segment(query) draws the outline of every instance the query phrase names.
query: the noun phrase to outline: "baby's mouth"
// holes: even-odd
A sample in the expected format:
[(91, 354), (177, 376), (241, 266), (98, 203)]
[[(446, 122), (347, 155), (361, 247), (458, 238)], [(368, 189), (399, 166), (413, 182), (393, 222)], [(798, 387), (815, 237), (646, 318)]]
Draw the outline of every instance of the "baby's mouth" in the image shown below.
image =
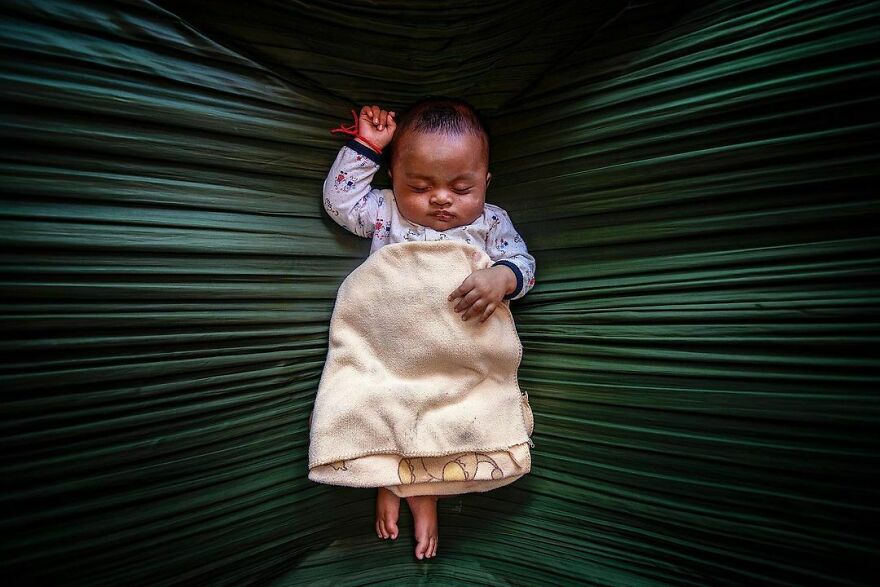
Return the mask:
[(453, 215), (446, 212), (439, 212), (432, 214), (432, 215), (436, 217), (440, 220), (449, 220), (453, 218), (454, 217)]

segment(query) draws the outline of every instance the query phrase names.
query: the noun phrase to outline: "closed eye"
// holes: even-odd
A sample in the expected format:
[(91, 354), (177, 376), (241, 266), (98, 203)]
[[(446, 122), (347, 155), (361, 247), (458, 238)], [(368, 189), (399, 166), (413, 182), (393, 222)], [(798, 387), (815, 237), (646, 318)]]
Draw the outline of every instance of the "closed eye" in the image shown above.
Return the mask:
[[(423, 193), (429, 190), (431, 188), (425, 187), (421, 187), (409, 186), (410, 190), (417, 193)], [(465, 188), (453, 189), (454, 192), (461, 194), (465, 194), (469, 193), (472, 189), (471, 187)]]

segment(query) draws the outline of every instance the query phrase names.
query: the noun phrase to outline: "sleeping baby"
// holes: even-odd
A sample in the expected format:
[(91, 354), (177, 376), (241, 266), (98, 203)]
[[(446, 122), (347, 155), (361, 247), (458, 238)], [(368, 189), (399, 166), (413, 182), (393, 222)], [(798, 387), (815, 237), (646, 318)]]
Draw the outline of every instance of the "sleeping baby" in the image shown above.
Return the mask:
[[(417, 102), (407, 110), (398, 123), (396, 115), (377, 106), (363, 106), (352, 128), (335, 129), (355, 135), (339, 152), (323, 187), (324, 208), (333, 220), (357, 235), (371, 239), (371, 255), (385, 245), (409, 241), (432, 241), (448, 239), (465, 242), (485, 252), (493, 262), (491, 266), (472, 271), (447, 297), (463, 320), (486, 321), (504, 301), (522, 298), (534, 285), (535, 259), (529, 254), (525, 243), (514, 227), (507, 212), (499, 206), (485, 202), (485, 194), (492, 175), (488, 172), (490, 137), (477, 112), (464, 100), (442, 97), (428, 97)], [(405, 497), (414, 519), (416, 541), (415, 556), (419, 559), (435, 557), (438, 544), (437, 495), (416, 495)], [(397, 538), (400, 497), (389, 487), (379, 487), (377, 493), (375, 530), (380, 539)], [(388, 171), (394, 189), (372, 189), (370, 183), (379, 167), (385, 147), (389, 148)]]

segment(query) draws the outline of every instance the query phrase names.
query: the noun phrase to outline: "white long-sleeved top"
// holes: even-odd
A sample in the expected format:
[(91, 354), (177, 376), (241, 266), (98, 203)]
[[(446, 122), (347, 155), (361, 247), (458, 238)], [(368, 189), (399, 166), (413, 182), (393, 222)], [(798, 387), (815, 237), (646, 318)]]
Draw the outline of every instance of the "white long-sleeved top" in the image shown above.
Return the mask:
[(372, 189), (370, 183), (380, 166), (380, 155), (352, 138), (340, 150), (323, 185), (324, 208), (333, 220), (356, 235), (372, 239), (370, 254), (385, 245), (404, 241), (454, 239), (464, 241), (485, 251), (496, 265), (505, 265), (513, 271), (517, 279), (517, 289), (503, 297), (509, 301), (523, 297), (534, 285), (535, 259), (528, 252), (526, 243), (516, 230), (507, 212), (497, 205), (485, 203), (483, 213), (470, 224), (439, 231), (407, 220), (399, 212), (392, 189)]

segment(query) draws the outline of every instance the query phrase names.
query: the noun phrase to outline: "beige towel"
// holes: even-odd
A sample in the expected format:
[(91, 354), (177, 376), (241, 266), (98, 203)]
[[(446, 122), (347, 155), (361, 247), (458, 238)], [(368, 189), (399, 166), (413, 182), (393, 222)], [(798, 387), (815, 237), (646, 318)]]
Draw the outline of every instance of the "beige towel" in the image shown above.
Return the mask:
[[(392, 455), (402, 458), (423, 457), (504, 450), (530, 441), (534, 423), (527, 396), (520, 391), (516, 377), (523, 350), (507, 302), (503, 302), (485, 323), (473, 317), (465, 321), (453, 309), (457, 302), (446, 299), (472, 271), (492, 266), (492, 260), (482, 250), (461, 241), (442, 240), (398, 243), (384, 246), (371, 255), (345, 279), (340, 286), (331, 319), (328, 353), (310, 421), (309, 470), (332, 463), (340, 469), (346, 461), (374, 455)], [(350, 467), (356, 478), (333, 483), (363, 487), (386, 486), (388, 475), (371, 478), (369, 472)]]

